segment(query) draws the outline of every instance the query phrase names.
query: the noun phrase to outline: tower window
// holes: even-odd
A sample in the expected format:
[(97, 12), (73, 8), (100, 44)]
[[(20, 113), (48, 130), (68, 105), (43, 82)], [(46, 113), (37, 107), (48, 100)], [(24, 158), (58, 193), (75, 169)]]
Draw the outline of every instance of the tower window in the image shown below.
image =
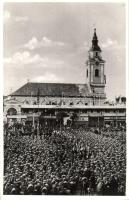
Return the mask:
[(95, 71), (95, 77), (99, 77), (99, 70), (97, 68)]
[(88, 68), (87, 70), (87, 78), (88, 76)]

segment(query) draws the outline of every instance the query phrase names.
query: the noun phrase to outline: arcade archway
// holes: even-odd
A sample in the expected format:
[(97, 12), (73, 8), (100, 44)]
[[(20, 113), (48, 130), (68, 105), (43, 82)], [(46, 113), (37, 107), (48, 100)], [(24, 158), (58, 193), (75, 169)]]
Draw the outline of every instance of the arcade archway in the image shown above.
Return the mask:
[(7, 111), (7, 115), (17, 115), (17, 110), (14, 108), (9, 108)]

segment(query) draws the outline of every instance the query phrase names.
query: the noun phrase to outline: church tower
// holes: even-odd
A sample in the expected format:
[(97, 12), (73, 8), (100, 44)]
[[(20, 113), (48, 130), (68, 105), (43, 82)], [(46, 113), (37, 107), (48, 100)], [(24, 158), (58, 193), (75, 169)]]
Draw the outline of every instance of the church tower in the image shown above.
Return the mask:
[(93, 104), (93, 105), (97, 105), (101, 104), (105, 101), (106, 97), (105, 90), (106, 79), (105, 72), (105, 62), (102, 58), (101, 51), (102, 53), (101, 49), (98, 44), (98, 37), (97, 39), (96, 29), (94, 29), (94, 33), (92, 41), (92, 46), (88, 52), (88, 58), (86, 68), (86, 82), (89, 87), (90, 91), (90, 94), (92, 98)]

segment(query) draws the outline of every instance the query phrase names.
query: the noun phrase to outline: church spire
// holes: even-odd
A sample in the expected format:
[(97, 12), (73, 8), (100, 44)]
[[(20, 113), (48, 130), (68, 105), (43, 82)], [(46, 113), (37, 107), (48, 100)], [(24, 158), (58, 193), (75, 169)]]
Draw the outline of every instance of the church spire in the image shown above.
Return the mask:
[(94, 33), (92, 41), (92, 46), (97, 45), (98, 45), (98, 39), (96, 33), (96, 28), (94, 28)]
[(101, 50), (98, 44), (98, 40), (96, 32), (96, 28), (94, 28), (94, 33), (92, 41), (92, 46), (91, 51), (97, 51), (101, 52)]

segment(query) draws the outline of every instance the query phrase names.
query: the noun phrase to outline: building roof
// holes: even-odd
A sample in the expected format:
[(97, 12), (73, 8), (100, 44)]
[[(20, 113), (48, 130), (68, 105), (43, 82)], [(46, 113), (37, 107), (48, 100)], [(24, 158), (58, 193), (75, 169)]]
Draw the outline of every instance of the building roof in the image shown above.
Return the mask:
[(82, 96), (83, 97), (89, 94), (88, 85), (86, 84), (76, 84), (58, 83), (37, 83), (31, 82), (24, 85), (20, 88), (11, 94), (11, 96), (45, 96), (62, 97), (78, 97)]

